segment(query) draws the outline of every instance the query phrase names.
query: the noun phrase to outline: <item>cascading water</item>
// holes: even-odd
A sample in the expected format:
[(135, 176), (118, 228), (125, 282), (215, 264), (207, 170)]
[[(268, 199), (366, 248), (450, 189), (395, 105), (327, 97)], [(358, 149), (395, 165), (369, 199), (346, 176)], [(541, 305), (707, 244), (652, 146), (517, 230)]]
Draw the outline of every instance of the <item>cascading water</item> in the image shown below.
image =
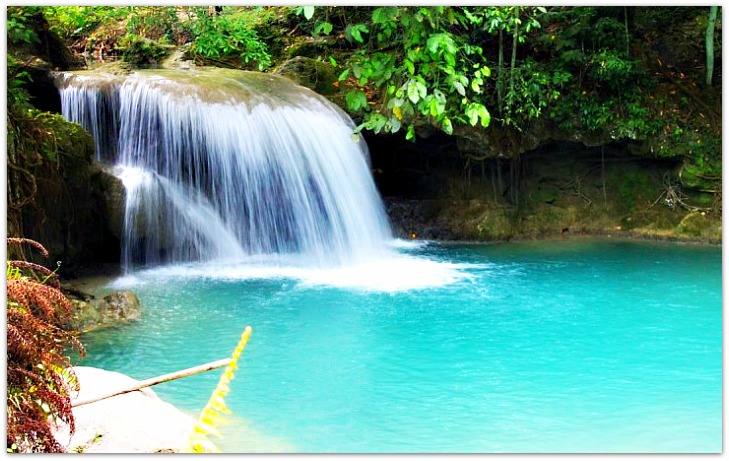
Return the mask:
[(361, 137), (352, 135), (354, 125), (346, 114), (318, 95), (283, 78), (266, 74), (222, 69), (186, 71), (161, 70), (141, 71), (122, 77), (81, 72), (60, 74), (58, 81), (64, 116), (88, 129), (95, 138), (97, 160), (113, 165), (126, 188), (125, 234), (123, 240), (123, 264), (125, 268), (169, 262), (239, 260), (252, 257), (277, 259), (283, 257), (305, 266), (335, 267), (368, 260), (384, 253), (392, 237), (386, 214), (370, 173), (368, 148)]

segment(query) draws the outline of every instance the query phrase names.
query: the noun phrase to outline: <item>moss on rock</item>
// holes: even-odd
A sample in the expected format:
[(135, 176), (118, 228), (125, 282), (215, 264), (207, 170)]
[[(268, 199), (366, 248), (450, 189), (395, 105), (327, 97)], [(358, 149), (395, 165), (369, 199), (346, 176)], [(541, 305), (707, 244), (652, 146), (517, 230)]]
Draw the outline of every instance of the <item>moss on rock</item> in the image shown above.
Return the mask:
[(710, 215), (705, 212), (697, 212), (687, 213), (680, 222), (676, 229), (679, 235), (687, 237), (698, 238), (705, 240), (721, 240), (721, 224), (720, 220), (712, 219)]
[(27, 237), (43, 243), (51, 254), (52, 261), (62, 261), (64, 275), (68, 276), (75, 266), (93, 261), (104, 262), (118, 258), (119, 242), (108, 229), (107, 212), (97, 178), (99, 170), (93, 159), (94, 145), (91, 135), (79, 125), (65, 120), (61, 115), (30, 109), (21, 114), (8, 117), (8, 235)]
[(129, 64), (136, 66), (152, 66), (161, 65), (165, 58), (169, 56), (175, 48), (173, 45), (163, 45), (149, 39), (138, 37), (131, 40), (122, 50), (122, 59)]
[(273, 73), (287, 77), (299, 84), (308, 88), (320, 94), (329, 95), (339, 91), (335, 85), (336, 79), (333, 68), (329, 63), (314, 59), (302, 56), (298, 56), (284, 62), (275, 69)]

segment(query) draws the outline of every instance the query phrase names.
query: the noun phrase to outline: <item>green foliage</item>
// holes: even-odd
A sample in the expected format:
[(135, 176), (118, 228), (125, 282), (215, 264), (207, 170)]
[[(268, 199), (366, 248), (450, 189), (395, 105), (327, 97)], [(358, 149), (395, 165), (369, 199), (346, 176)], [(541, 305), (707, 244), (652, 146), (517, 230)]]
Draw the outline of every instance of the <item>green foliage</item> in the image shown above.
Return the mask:
[(177, 43), (182, 42), (187, 33), (187, 26), (181, 22), (177, 13), (178, 7), (100, 6), (50, 6), (42, 8), (52, 30), (68, 41), (80, 39), (86, 37), (91, 41), (106, 38), (114, 31), (118, 30), (140, 37)]
[(216, 60), (227, 58), (235, 58), (240, 59), (245, 63), (255, 63), (260, 71), (271, 65), (271, 57), (268, 52), (266, 44), (260, 41), (255, 31), (247, 27), (244, 22), (235, 20), (229, 16), (221, 15), (212, 16), (208, 14), (205, 8), (196, 7), (197, 18), (192, 22), (191, 31), (195, 37), (191, 45), (192, 53), (206, 58)]
[[(489, 107), (495, 107), (501, 124), (519, 129), (531, 120), (541, 116), (546, 107), (560, 96), (560, 90), (570, 79), (568, 72), (544, 68), (531, 59), (507, 69), (499, 60), (497, 82), (492, 81), (492, 65), (487, 58), (488, 49), (483, 47), (489, 35), (497, 36), (501, 47), (504, 42), (504, 33), (512, 34), (516, 44), (524, 43), (527, 36), (541, 27), (536, 15), (547, 12), (543, 7), (404, 7), (384, 6), (368, 9), (362, 21), (343, 24), (342, 36), (356, 48), (349, 60), (341, 65), (339, 81), (349, 88), (345, 98), (349, 111), (362, 115), (362, 122), (358, 128), (394, 133), (407, 126), (407, 139), (414, 139), (415, 127), (422, 124), (436, 126), (450, 135), (458, 125), (489, 126), (492, 116)], [(317, 25), (313, 30), (329, 32), (330, 22)], [(327, 17), (335, 15), (333, 11), (327, 10)], [(310, 17), (318, 17), (317, 9)]]
[(7, 53), (7, 103), (9, 112), (16, 113), (20, 111), (24, 108), (28, 107), (30, 96), (26, 89), (26, 85), (32, 80), (29, 74), (13, 55)]
[(40, 12), (39, 7), (25, 7), (13, 6), (7, 8), (7, 36), (10, 43), (16, 45), (32, 45), (40, 42), (37, 34), (31, 26), (32, 18)]
[(382, 131), (394, 133), (407, 126), (407, 139), (414, 139), (416, 123), (431, 124), (450, 134), (456, 124), (480, 124), (485, 127), (490, 124), (490, 116), (483, 99), (485, 81), (491, 75), (482, 48), (470, 42), (468, 35), (477, 25), (461, 8), (447, 7), (400, 7), (384, 6), (369, 10), (368, 22), (347, 24), (343, 32), (345, 39), (358, 47), (341, 70), (339, 81), (349, 88), (345, 97), (349, 110), (362, 115), (362, 122), (356, 131), (367, 129), (378, 133)]
[(590, 55), (586, 60), (585, 65), (587, 69), (587, 76), (594, 85), (602, 85), (606, 86), (615, 92), (634, 82), (641, 77), (636, 63), (617, 50), (611, 49), (601, 49), (595, 53)]
[(280, 15), (285, 15), (292, 7), (249, 6), (242, 7), (223, 7), (222, 14), (226, 16), (232, 21), (241, 23), (251, 30), (255, 30), (259, 28), (263, 28), (278, 20)]
[(129, 34), (155, 40), (171, 43), (178, 43), (182, 42), (181, 37), (187, 38), (187, 25), (181, 22), (178, 15), (177, 7), (128, 7), (130, 11), (128, 19), (126, 23), (126, 29)]
[(48, 21), (52, 30), (65, 40), (69, 40), (89, 35), (93, 31), (102, 24), (113, 22), (129, 18), (133, 11), (133, 7), (88, 6), (48, 6), (42, 8), (44, 15)]
[(554, 76), (562, 81), (558, 96), (550, 101), (549, 115), (563, 131), (584, 130), (590, 132), (609, 132), (616, 138), (643, 140), (655, 135), (663, 126), (656, 117), (651, 116), (649, 91), (654, 85), (649, 74), (640, 63), (628, 55), (624, 23), (620, 15), (625, 13), (622, 8), (614, 9), (603, 7), (581, 7), (577, 8), (557, 8), (544, 17), (549, 32), (540, 36), (537, 41), (552, 53), (549, 64)]
[(314, 14), (316, 6), (300, 6), (296, 8), (296, 14), (302, 14), (307, 20), (311, 20)]
[(501, 121), (503, 125), (513, 127), (519, 130), (531, 120), (539, 118), (550, 105), (561, 97), (563, 89), (572, 78), (570, 74), (559, 70), (553, 71), (531, 59), (527, 59), (521, 66), (508, 71), (509, 80), (515, 83), (506, 91), (501, 112)]

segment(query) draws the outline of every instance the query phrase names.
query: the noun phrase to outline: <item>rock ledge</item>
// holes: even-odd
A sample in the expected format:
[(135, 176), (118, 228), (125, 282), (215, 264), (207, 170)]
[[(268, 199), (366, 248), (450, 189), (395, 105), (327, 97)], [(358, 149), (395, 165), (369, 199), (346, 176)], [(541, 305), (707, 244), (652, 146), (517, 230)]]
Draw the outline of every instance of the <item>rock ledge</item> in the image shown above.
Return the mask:
[[(74, 408), (73, 412), (75, 420), (76, 432), (71, 436), (67, 425), (59, 426), (54, 435), (61, 444), (67, 447), (67, 452), (100, 453), (145, 453), (180, 452), (186, 444), (195, 423), (194, 418), (162, 400), (149, 388), (140, 390)], [(91, 367), (78, 366), (73, 368), (77, 375), (81, 390), (77, 395), (72, 395), (72, 402), (108, 394), (131, 385), (139, 381), (124, 374)]]

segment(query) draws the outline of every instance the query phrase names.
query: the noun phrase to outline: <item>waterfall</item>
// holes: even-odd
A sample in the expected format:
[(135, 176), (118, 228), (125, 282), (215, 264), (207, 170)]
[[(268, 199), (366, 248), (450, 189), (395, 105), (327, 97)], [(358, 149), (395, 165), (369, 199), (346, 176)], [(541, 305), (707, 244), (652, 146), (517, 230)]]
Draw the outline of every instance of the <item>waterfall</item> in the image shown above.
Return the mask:
[(239, 261), (249, 257), (287, 257), (302, 264), (319, 267), (335, 267), (369, 260), (386, 251), (393, 234), (370, 172), (369, 153), (362, 137), (353, 134), (354, 124), (346, 114), (324, 98), (281, 77), (260, 73), (223, 69), (197, 69), (192, 71), (146, 70), (123, 76), (77, 72), (60, 74), (58, 81), (64, 117), (82, 125), (94, 136), (97, 160), (115, 167), (126, 188), (122, 263), (126, 269), (147, 265), (195, 261)]

